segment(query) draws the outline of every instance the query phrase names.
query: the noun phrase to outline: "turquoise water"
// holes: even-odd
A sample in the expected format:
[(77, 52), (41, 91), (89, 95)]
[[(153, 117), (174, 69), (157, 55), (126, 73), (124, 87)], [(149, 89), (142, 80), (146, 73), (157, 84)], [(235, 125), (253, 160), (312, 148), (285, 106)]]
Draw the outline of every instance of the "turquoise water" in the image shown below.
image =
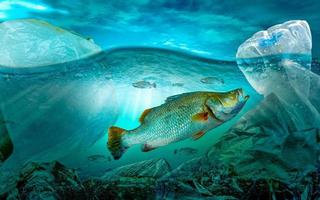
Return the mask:
[[(4, 74), (2, 80), (4, 86), (2, 95), (4, 115), (8, 120), (16, 122), (7, 124), (9, 131), (16, 134), (12, 139), (16, 143), (15, 152), (22, 162), (31, 159), (44, 161), (52, 159), (61, 159), (77, 169), (80, 165), (82, 170), (95, 174), (105, 170), (105, 165), (111, 168), (143, 160), (162, 157), (166, 154), (166, 158), (174, 168), (183, 161), (198, 156), (196, 155), (181, 156), (173, 154), (174, 150), (183, 147), (199, 149), (199, 155), (205, 153), (215, 140), (225, 132), (247, 110), (258, 102), (261, 97), (252, 89), (234, 62), (219, 61), (197, 57), (183, 53), (164, 49), (146, 48), (136, 48), (132, 47), (107, 51), (91, 58), (55, 66), (48, 67), (46, 72), (29, 73), (25, 70), (18, 69), (16, 74), (12, 68), (10, 74), (3, 68)], [(201, 91), (227, 91), (241, 87), (251, 97), (244, 110), (234, 119), (213, 131), (206, 134), (203, 139), (195, 142), (191, 139), (157, 149), (147, 153), (141, 152), (139, 144), (129, 149), (120, 161), (100, 162), (91, 162), (86, 158), (91, 155), (100, 154), (107, 157), (111, 156), (106, 147), (107, 137), (107, 128), (114, 125), (130, 130), (139, 126), (139, 118), (144, 110), (163, 104), (167, 97), (186, 92)], [(131, 84), (140, 80), (155, 82), (157, 88), (135, 88)], [(225, 81), (223, 85), (215, 83), (210, 84), (202, 83), (200, 80), (207, 77), (216, 77)], [(75, 153), (70, 151), (88, 150), (90, 152)], [(176, 82), (184, 85), (173, 86)], [(22, 143), (21, 138), (28, 138)], [(58, 71), (51, 71), (57, 67)], [(36, 113), (31, 116), (32, 111)], [(73, 115), (78, 118), (70, 117)]]
[[(164, 159), (172, 171), (165, 176), (154, 178), (158, 183), (176, 176), (175, 172), (185, 168), (192, 178), (184, 182), (173, 182), (182, 188), (182, 196), (175, 196), (175, 192), (155, 186), (158, 198), (188, 198), (190, 186), (201, 195), (194, 198), (215, 198), (213, 186), (206, 185), (207, 181), (227, 180), (226, 171), (234, 177), (240, 176), (254, 182), (252, 188), (260, 181), (260, 174), (268, 188), (259, 190), (259, 194), (268, 191), (272, 200), (288, 197), (286, 186), (291, 193), (290, 199), (316, 199), (320, 190), (318, 181), (308, 177), (312, 173), (313, 177), (319, 177), (319, 156), (319, 101), (316, 95), (319, 91), (320, 21), (320, 4), (316, 1), (272, 1), (255, 4), (249, 1), (165, 1), (134, 0), (126, 1), (80, 1), (76, 2), (37, 0), (33, 1), (0, 1), (0, 21), (8, 21), (17, 19), (32, 18), (46, 21), (93, 41), (102, 48), (101, 52), (79, 59), (62, 63), (37, 67), (13, 67), (0, 65), (0, 119), (12, 140), (13, 152), (0, 166), (0, 182), (4, 183), (0, 189), (0, 198), (8, 198), (1, 192), (17, 178), (10, 178), (24, 172), (21, 168), (30, 162), (43, 163), (59, 161), (68, 169), (73, 169), (83, 182), (97, 178), (130, 164), (155, 159)], [(140, 124), (139, 119), (144, 110), (162, 105), (168, 97), (179, 94), (198, 91), (226, 92), (241, 87), (250, 97), (243, 109), (231, 120), (208, 132), (198, 140), (188, 139), (157, 148), (149, 152), (142, 152), (140, 144), (130, 147), (119, 160), (114, 160), (107, 146), (109, 127), (116, 126), (128, 130), (137, 128)], [(236, 59), (237, 47), (256, 32), (291, 19), (308, 20), (312, 34), (312, 55), (294, 53), (248, 58)], [(219, 174), (211, 175), (212, 166), (208, 167), (204, 161), (217, 162), (232, 166)], [(131, 187), (131, 178), (138, 183), (141, 177), (137, 175), (122, 180), (126, 184), (110, 189), (116, 191)], [(252, 192), (242, 181), (239, 186), (233, 182), (237, 197)], [(275, 35), (259, 45), (267, 47), (272, 46), (281, 35)], [(272, 89), (276, 97), (259, 91), (259, 83), (263, 91)], [(143, 199), (134, 190), (129, 198)], [(198, 168), (187, 169), (195, 161)], [(138, 81), (148, 85), (137, 86)], [(298, 70), (290, 74), (287, 69)], [(95, 196), (88, 192), (88, 198)], [(100, 198), (114, 198), (107, 195)], [(289, 60), (293, 63), (282, 63)], [(117, 199), (127, 199), (122, 196)], [(248, 199), (255, 199), (249, 195)]]

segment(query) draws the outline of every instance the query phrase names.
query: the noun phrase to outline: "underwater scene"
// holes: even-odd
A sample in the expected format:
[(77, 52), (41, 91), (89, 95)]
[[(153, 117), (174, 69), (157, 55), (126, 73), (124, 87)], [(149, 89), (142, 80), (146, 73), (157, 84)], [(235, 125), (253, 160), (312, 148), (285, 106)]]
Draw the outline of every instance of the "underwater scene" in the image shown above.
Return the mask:
[(310, 0), (251, 1), (195, 0), (91, 0), (68, 1), (56, 0), (0, 0), (0, 199), (28, 199), (32, 200), (61, 199), (160, 199), (264, 200), (320, 200), (320, 1)]

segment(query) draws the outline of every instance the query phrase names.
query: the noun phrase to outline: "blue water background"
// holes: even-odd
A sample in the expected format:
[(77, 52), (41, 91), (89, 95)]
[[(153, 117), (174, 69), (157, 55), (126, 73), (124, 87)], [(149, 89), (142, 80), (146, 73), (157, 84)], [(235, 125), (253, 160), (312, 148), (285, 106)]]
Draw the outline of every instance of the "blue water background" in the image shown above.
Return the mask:
[[(24, 162), (30, 158), (37, 160), (57, 159), (79, 170), (82, 175), (99, 175), (110, 169), (130, 163), (152, 158), (166, 158), (173, 168), (188, 159), (201, 155), (247, 111), (255, 106), (263, 98), (254, 91), (238, 68), (234, 58), (238, 46), (255, 32), (285, 21), (295, 19), (306, 19), (311, 26), (313, 38), (313, 55), (315, 59), (312, 70), (318, 74), (320, 68), (316, 59), (320, 54), (320, 42), (319, 16), (320, 5), (319, 1), (262, 1), (258, 4), (248, 1), (177, 1), (165, 1), (132, 0), (123, 2), (117, 1), (77, 1), (72, 3), (60, 0), (54, 1), (30, 1), (0, 1), (0, 21), (21, 18), (32, 18), (41, 19), (91, 38), (106, 50), (93, 58), (86, 59), (82, 62), (68, 63), (54, 67), (50, 66), (38, 75), (2, 68), (1, 79), (7, 93), (3, 98), (9, 101), (14, 92), (27, 92), (32, 89), (24, 85), (42, 86), (44, 90), (51, 90), (58, 93), (65, 83), (81, 87), (74, 90), (77, 95), (65, 91), (64, 99), (73, 102), (80, 100), (79, 106), (86, 105), (81, 108), (84, 112), (93, 109), (87, 105), (108, 105), (105, 109), (112, 112), (109, 117), (103, 110), (94, 114), (94, 119), (80, 114), (79, 121), (88, 118), (93, 124), (79, 123), (70, 123), (71, 116), (63, 115), (52, 119), (64, 123), (56, 125), (49, 118), (58, 113), (64, 113), (65, 109), (63, 102), (51, 108), (51, 104), (47, 105), (53, 111), (45, 113), (50, 126), (36, 128), (36, 134), (30, 130), (21, 135), (14, 135), (14, 139), (20, 147), (10, 162), (20, 161)], [(208, 133), (198, 141), (188, 140), (166, 146), (147, 153), (141, 152), (139, 144), (129, 149), (119, 161), (88, 161), (88, 156), (98, 154), (110, 157), (106, 144), (108, 126), (115, 125), (127, 129), (133, 129), (139, 125), (138, 119), (144, 110), (162, 104), (168, 96), (193, 91), (224, 91), (243, 87), (251, 97), (245, 108), (235, 119)], [(39, 93), (35, 91), (36, 100), (16, 101), (18, 106), (4, 114), (21, 118), (19, 105), (45, 105), (46, 99), (41, 100)], [(183, 147), (190, 147), (200, 150), (197, 155), (174, 155), (174, 150)], [(141, 80), (157, 83), (157, 87), (148, 89), (134, 88), (131, 84)], [(200, 79), (211, 76), (222, 78), (226, 83), (222, 85), (200, 83)], [(92, 85), (98, 85), (92, 93), (81, 88), (91, 88)], [(40, 134), (53, 132), (60, 127), (51, 138)], [(90, 103), (90, 98), (98, 98), (100, 104)], [(9, 124), (9, 130), (15, 130), (19, 124)], [(99, 90), (102, 83), (108, 83), (106, 89)], [(182, 87), (174, 87), (172, 83), (183, 83)], [(25, 112), (25, 117), (32, 116), (32, 112)], [(80, 65), (85, 67), (74, 70), (74, 66)], [(91, 68), (93, 63), (99, 63), (96, 68)], [(105, 131), (95, 131), (96, 128)], [(120, 48), (130, 46), (130, 48)]]

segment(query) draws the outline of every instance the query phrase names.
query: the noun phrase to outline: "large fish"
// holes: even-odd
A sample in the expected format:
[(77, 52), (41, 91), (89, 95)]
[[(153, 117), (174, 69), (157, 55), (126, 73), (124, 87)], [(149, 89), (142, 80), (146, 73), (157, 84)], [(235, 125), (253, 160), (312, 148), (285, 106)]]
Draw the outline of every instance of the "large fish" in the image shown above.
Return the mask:
[(126, 130), (114, 126), (109, 128), (107, 145), (114, 159), (119, 159), (127, 148), (136, 144), (142, 144), (142, 151), (146, 152), (165, 145), (191, 137), (197, 140), (210, 130), (233, 118), (242, 108), (245, 104), (249, 96), (244, 96), (241, 88), (227, 92), (194, 92), (181, 94), (169, 97), (164, 104), (144, 111), (140, 118), (141, 125), (135, 129), (131, 130)]

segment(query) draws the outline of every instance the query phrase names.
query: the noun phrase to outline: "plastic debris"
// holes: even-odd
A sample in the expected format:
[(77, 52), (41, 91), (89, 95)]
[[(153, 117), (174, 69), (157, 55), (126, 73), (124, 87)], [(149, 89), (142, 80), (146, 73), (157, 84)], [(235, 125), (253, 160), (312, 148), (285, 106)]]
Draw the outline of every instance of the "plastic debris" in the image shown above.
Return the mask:
[(94, 43), (92, 41), (58, 27), (52, 25), (44, 21), (33, 19), (20, 19), (0, 23), (0, 65), (8, 67), (37, 67), (47, 65), (51, 65), (76, 60), (92, 55), (101, 51), (101, 48)]
[(276, 180), (299, 187), (306, 176), (316, 170), (316, 166), (319, 159), (320, 148), (318, 142), (320, 126), (320, 102), (319, 97), (320, 87), (320, 77), (310, 71), (311, 51), (311, 36), (308, 24), (304, 21), (290, 21), (283, 24), (274, 26), (266, 31), (258, 32), (239, 47), (237, 55), (238, 63), (240, 68), (256, 91), (264, 95), (263, 101), (243, 116), (219, 141), (209, 152), (209, 156), (218, 156), (220, 161), (227, 165), (231, 165), (238, 174), (247, 178), (268, 179)]

